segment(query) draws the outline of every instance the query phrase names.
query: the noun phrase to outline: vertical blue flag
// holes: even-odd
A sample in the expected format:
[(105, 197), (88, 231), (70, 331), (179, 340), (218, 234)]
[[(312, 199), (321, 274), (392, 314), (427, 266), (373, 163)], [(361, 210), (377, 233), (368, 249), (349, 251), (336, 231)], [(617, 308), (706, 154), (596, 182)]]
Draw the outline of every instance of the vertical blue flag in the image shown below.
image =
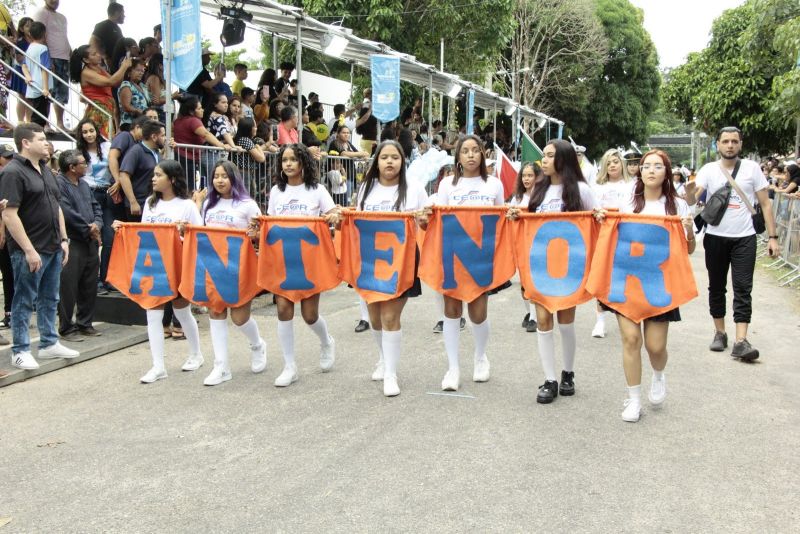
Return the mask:
[(171, 12), (171, 43), (165, 43), (171, 49), (172, 61), (171, 71), (172, 81), (185, 91), (203, 68), (201, 56), (202, 47), (200, 27), (200, 5), (199, 0), (162, 0), (162, 27), (166, 37), (167, 15), (167, 5)]
[(474, 89), (469, 89), (467, 96), (466, 115), (466, 134), (470, 135), (474, 133), (474, 103), (475, 93)]
[(562, 139), (563, 133), (563, 124), (559, 124), (558, 127), (557, 139)]
[(372, 115), (382, 122), (388, 122), (398, 117), (400, 113), (400, 62), (399, 57), (383, 55), (371, 55), (372, 101)]

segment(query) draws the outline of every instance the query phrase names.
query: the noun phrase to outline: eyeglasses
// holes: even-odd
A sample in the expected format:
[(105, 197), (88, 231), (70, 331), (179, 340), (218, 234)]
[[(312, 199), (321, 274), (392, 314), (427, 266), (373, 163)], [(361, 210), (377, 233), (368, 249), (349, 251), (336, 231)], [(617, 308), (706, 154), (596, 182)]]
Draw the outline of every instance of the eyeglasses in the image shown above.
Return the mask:
[(652, 169), (658, 171), (662, 170), (666, 167), (662, 164), (646, 164), (641, 166), (641, 169), (645, 171)]

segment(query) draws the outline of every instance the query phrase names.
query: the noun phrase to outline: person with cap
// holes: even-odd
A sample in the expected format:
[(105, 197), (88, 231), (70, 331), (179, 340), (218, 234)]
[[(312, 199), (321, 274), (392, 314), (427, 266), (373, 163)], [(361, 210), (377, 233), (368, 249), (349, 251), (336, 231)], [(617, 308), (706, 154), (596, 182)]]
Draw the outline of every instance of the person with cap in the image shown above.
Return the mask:
[(628, 175), (634, 180), (640, 177), (640, 173), (639, 164), (641, 156), (638, 152), (632, 149), (629, 149), (622, 154), (625, 160)]
[[(11, 306), (13, 301), (14, 289), (13, 268), (12, 270), (11, 260), (6, 242), (5, 231), (5, 225), (0, 218), (0, 270), (3, 280), (4, 308), (4, 316), (0, 323), (5, 328), (10, 327)], [(5, 144), (0, 146), (0, 172), (12, 159), (15, 152), (11, 145)], [(7, 345), (11, 343), (0, 334), (0, 345)], [(0, 202), (0, 213), (5, 206), (6, 200), (2, 199)]]
[(200, 98), (204, 108), (207, 108), (210, 98), (214, 91), (214, 88), (223, 81), (225, 73), (224, 67), (221, 63), (215, 67), (213, 79), (206, 68), (209, 64), (211, 60), (211, 53), (208, 47), (204, 47), (201, 54), (203, 68), (197, 76), (187, 88), (186, 93), (192, 94)]

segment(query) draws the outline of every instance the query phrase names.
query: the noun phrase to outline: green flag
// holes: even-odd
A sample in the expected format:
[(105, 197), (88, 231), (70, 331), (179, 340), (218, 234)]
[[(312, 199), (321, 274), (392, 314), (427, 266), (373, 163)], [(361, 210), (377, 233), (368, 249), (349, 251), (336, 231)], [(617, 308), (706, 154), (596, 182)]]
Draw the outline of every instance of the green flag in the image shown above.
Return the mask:
[(521, 131), (522, 136), (521, 141), (521, 162), (532, 162), (541, 161), (543, 158), (543, 152), (530, 137), (523, 131)]

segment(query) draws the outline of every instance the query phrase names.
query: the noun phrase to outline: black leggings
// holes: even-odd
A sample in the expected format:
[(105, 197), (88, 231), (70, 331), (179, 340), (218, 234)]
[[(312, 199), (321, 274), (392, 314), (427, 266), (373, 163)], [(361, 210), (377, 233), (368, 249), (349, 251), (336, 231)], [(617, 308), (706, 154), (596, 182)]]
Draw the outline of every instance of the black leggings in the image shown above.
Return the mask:
[(752, 300), (751, 296), (756, 255), (757, 240), (755, 235), (738, 238), (720, 237), (706, 233), (704, 238), (705, 260), (709, 278), (709, 305), (711, 317), (718, 319), (726, 316), (726, 298), (728, 271), (731, 270), (732, 285), (734, 294), (733, 305), (733, 317), (735, 323), (750, 323), (752, 312)]

